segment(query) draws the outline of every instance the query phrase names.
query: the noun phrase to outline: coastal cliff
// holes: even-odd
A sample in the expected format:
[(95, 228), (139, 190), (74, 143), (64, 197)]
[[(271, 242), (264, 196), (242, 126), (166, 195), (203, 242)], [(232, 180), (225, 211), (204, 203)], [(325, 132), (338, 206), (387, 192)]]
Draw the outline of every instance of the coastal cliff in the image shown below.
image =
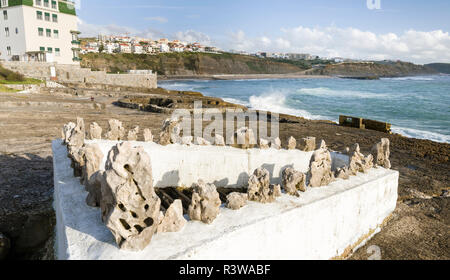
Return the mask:
[(343, 63), (328, 65), (322, 68), (308, 70), (306, 74), (317, 75), (323, 75), (347, 77), (394, 77), (438, 74), (435, 70), (424, 66), (406, 62), (396, 61), (398, 62), (371, 62), (349, 63)]
[(173, 76), (180, 75), (190, 76), (201, 75), (234, 74), (281, 74), (301, 72), (305, 69), (300, 66), (289, 63), (281, 62), (249, 56), (225, 53), (221, 54), (197, 53), (169, 53), (156, 55), (136, 54), (97, 54), (91, 53), (83, 56), (81, 66), (91, 68), (94, 70), (105, 70), (109, 72), (124, 72), (130, 69), (151, 69), (155, 71), (160, 75), (169, 75)]

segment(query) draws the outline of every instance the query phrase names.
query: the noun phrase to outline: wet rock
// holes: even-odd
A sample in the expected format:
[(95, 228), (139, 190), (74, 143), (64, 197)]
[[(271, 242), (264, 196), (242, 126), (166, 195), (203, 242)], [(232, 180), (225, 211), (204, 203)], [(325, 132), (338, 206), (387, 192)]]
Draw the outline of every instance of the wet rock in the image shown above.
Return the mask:
[(205, 139), (201, 137), (196, 137), (196, 139), (195, 144), (197, 145), (206, 146), (210, 146), (211, 144), (210, 142)]
[(226, 198), (227, 198), (227, 208), (234, 210), (237, 210), (241, 208), (246, 205), (248, 198), (248, 194), (244, 193), (233, 192), (229, 194), (228, 194)]
[(261, 138), (259, 141), (259, 145), (260, 149), (269, 149), (269, 141), (265, 139)]
[(239, 148), (244, 149), (254, 148), (256, 145), (256, 139), (254, 133), (252, 129), (245, 127), (243, 127), (239, 129), (235, 132), (236, 144), (235, 146)]
[(151, 130), (147, 128), (148, 129), (144, 129), (143, 133), (144, 141), (147, 142), (153, 142), (153, 136)]
[(86, 189), (89, 193), (86, 199), (87, 206), (95, 207), (99, 207), (101, 198), (101, 184), (103, 177), (103, 172), (100, 171), (100, 166), (102, 162), (104, 156), (98, 144), (88, 144), (83, 147), (84, 153), (84, 163), (82, 175), (82, 183)]
[(201, 221), (208, 224), (212, 223), (219, 213), (219, 208), (221, 204), (219, 193), (218, 193), (214, 184), (207, 184), (200, 180), (199, 180), (198, 184), (194, 185), (191, 204), (190, 205), (188, 211), (190, 219), (193, 220)]
[(297, 145), (297, 142), (295, 138), (291, 136), (288, 140), (288, 149), (291, 150), (295, 150)]
[(11, 246), (11, 245), (10, 241), (8, 237), (1, 233), (0, 234), (0, 260), (2, 260), (6, 259), (6, 258), (9, 253)]
[(181, 230), (185, 225), (187, 221), (186, 220), (183, 216), (183, 211), (182, 202), (179, 198), (170, 205), (160, 223), (158, 226), (157, 231), (158, 233), (165, 232), (177, 232)]
[(248, 182), (249, 184), (247, 193), (249, 200), (264, 203), (270, 203), (274, 201), (276, 196), (275, 194), (276, 190), (274, 185), (270, 185), (270, 175), (268, 170), (263, 168), (259, 168), (254, 171), (252, 176), (250, 177)]
[(390, 155), (390, 142), (388, 138), (382, 138), (380, 142), (375, 145), (372, 149), (372, 154), (374, 154), (374, 163), (378, 166), (380, 166), (384, 168), (389, 169), (391, 168), (391, 164), (389, 159)]
[(127, 136), (128, 141), (137, 141), (139, 130), (139, 126), (136, 126), (128, 132), (128, 138)]
[(102, 128), (95, 122), (94, 122), (90, 124), (89, 132), (89, 136), (91, 140), (98, 140), (102, 139)]
[(216, 134), (215, 137), (215, 145), (218, 146), (225, 146), (225, 141), (223, 136), (218, 134)]
[(180, 143), (181, 141), (180, 132), (181, 134), (181, 129), (180, 122), (179, 118), (174, 118), (166, 119), (163, 123), (160, 135), (160, 140), (159, 144), (164, 146), (166, 145)]
[(114, 141), (117, 141), (124, 140), (125, 134), (125, 129), (123, 126), (121, 121), (114, 119), (110, 119), (108, 122), (108, 130), (106, 134), (106, 139)]
[(123, 249), (136, 250), (142, 250), (149, 244), (153, 235), (157, 230), (160, 212), (160, 200), (156, 194), (152, 182), (152, 172), (150, 158), (142, 147), (132, 147), (131, 142), (123, 142), (113, 147), (109, 153), (101, 189), (101, 203), (102, 219), (108, 228), (112, 233), (118, 246)]
[(307, 137), (301, 139), (299, 145), (301, 150), (306, 152), (310, 152), (315, 150), (316, 148), (316, 138), (314, 137)]
[(319, 149), (314, 152), (310, 164), (310, 181), (309, 183), (311, 187), (316, 187), (325, 186), (329, 184), (334, 178), (331, 168), (331, 156), (326, 146), (325, 141), (322, 140)]
[(280, 150), (281, 148), (281, 141), (279, 137), (275, 138), (275, 139), (271, 141), (271, 148), (277, 149)]
[(349, 166), (350, 174), (353, 175), (357, 175), (358, 172), (366, 173), (369, 169), (373, 167), (373, 156), (369, 154), (366, 158), (360, 151), (360, 147), (358, 143), (357, 143), (351, 148), (350, 153), (350, 162)]
[(72, 122), (69, 122), (63, 126), (62, 133), (63, 144), (67, 144), (69, 140), (69, 138), (73, 130), (76, 126), (76, 124)]
[(282, 175), (282, 179), (283, 187), (287, 194), (299, 197), (298, 191), (306, 192), (306, 175), (299, 171), (297, 171), (292, 168), (287, 168), (283, 170)]

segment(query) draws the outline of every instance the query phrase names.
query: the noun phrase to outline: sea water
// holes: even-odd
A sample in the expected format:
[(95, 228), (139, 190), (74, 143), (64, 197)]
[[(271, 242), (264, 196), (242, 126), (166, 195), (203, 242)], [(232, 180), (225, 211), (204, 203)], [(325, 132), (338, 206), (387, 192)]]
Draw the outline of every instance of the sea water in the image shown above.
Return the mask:
[(219, 97), (229, 102), (241, 104), (250, 108), (288, 114), (315, 120), (329, 120), (337, 122), (340, 115), (348, 115), (392, 123), (393, 132), (409, 137), (433, 140), (433, 141), (450, 143), (450, 75), (445, 75), (392, 78), (383, 78), (379, 80), (359, 80), (332, 78), (306, 79), (272, 79), (250, 80), (204, 80), (160, 81), (158, 86), (169, 89), (198, 91), (208, 96)]

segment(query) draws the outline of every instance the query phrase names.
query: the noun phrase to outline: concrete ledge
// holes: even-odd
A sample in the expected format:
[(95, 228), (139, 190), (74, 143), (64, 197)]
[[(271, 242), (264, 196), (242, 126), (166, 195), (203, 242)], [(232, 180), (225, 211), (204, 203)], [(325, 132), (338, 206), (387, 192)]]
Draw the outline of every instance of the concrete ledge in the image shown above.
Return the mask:
[(118, 249), (109, 230), (102, 224), (100, 210), (86, 205), (85, 200), (87, 193), (78, 178), (74, 178), (65, 147), (58, 141), (52, 142), (54, 166), (54, 206), (57, 218), (56, 237), (56, 254), (58, 259), (205, 259), (329, 259), (347, 254), (348, 250), (365, 241), (376, 233), (387, 217), (394, 211), (396, 204), (399, 172), (380, 168), (371, 170), (366, 174), (361, 173), (346, 180), (338, 180), (325, 187), (309, 189), (298, 198), (283, 194), (275, 203), (269, 204), (250, 203), (238, 211), (222, 208), (218, 218), (210, 225), (189, 221), (182, 231), (175, 233), (164, 233), (155, 235), (147, 248), (139, 252), (131, 252)]

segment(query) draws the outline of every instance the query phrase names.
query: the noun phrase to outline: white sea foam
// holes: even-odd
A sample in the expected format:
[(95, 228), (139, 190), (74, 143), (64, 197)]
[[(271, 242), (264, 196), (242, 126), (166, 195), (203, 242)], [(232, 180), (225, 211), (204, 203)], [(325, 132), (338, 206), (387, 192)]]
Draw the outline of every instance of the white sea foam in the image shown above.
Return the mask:
[(307, 111), (302, 109), (294, 108), (289, 107), (286, 103), (287, 93), (280, 90), (273, 90), (258, 96), (254, 95), (249, 98), (250, 108), (257, 110), (261, 110), (270, 111), (276, 113), (280, 113), (287, 114), (314, 120), (321, 119), (329, 119), (326, 117), (318, 115), (314, 115)]
[(382, 94), (370, 92), (361, 91), (339, 90), (332, 89), (325, 87), (318, 87), (316, 88), (306, 88), (298, 89), (297, 92), (301, 94), (316, 96), (328, 97), (351, 98), (389, 98), (393, 95)]
[(432, 132), (420, 130), (409, 128), (399, 127), (393, 126), (392, 128), (392, 132), (400, 134), (407, 137), (421, 139), (425, 139), (443, 143), (450, 143), (450, 136), (434, 132)]

